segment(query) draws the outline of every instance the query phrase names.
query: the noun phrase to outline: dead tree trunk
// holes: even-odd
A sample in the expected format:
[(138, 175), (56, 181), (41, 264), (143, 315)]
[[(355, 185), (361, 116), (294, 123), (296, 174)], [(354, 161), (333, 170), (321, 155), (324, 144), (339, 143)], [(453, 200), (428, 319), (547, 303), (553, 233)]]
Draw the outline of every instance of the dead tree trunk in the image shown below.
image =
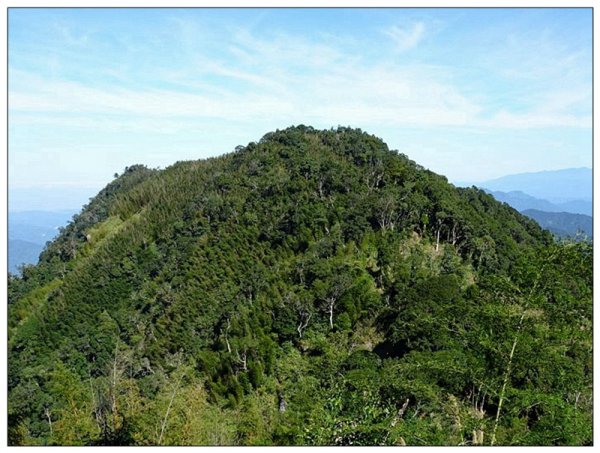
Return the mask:
[(50, 432), (51, 437), (53, 434), (53, 429), (52, 424), (51, 413), (48, 407), (45, 407), (45, 408), (44, 412), (47, 418)]
[(299, 332), (299, 338), (302, 338), (303, 332), (306, 328), (307, 327), (312, 316), (312, 313), (309, 312), (307, 315), (305, 311), (300, 314), (300, 322), (297, 328), (298, 334)]
[(334, 298), (329, 298), (327, 299), (328, 305), (329, 318), (330, 328), (333, 329), (333, 317), (334, 309), (336, 301)]

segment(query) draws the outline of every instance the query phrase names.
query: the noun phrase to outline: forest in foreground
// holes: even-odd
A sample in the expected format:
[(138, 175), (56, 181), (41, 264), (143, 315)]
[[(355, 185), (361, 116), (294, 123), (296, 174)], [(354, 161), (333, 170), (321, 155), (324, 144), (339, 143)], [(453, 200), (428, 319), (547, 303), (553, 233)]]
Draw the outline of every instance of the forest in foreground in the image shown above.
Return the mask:
[(38, 264), (8, 277), (8, 436), (10, 445), (592, 445), (592, 244), (556, 241), (533, 221), (477, 188), (457, 188), (361, 130), (341, 127), (327, 131), (299, 126), (277, 131), (221, 157), (177, 163), (161, 171), (132, 165), (100, 191), (43, 251)]

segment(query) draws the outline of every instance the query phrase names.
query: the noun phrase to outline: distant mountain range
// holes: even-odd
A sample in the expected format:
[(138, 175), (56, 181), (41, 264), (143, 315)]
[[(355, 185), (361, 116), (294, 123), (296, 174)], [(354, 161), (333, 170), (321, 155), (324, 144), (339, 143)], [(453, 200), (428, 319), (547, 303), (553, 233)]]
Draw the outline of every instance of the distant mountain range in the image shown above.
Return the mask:
[(46, 211), (35, 211), (9, 212), (8, 219), (8, 259), (9, 271), (13, 273), (18, 272), (18, 267), (23, 264), (33, 264), (37, 263), (39, 255), (47, 242), (53, 239), (59, 232), (59, 228), (66, 225), (76, 211), (72, 210), (65, 210), (52, 212)]
[(26, 264), (37, 264), (39, 256), (43, 248), (43, 245), (18, 239), (9, 239), (8, 246), (8, 256), (9, 272), (16, 274), (19, 272), (19, 266)]
[(577, 214), (584, 214), (587, 216), (592, 216), (593, 202), (584, 200), (575, 200), (559, 203), (553, 203), (545, 199), (536, 198), (521, 191), (512, 191), (508, 192), (485, 190), (498, 200), (506, 203), (518, 210), (522, 211), (530, 209), (542, 211), (559, 213), (561, 212)]
[(532, 209), (528, 209), (521, 212), (525, 215), (535, 220), (541, 226), (561, 238), (568, 237), (574, 237), (581, 236), (589, 238), (593, 238), (593, 224), (592, 217), (586, 215), (563, 212), (548, 212)]
[(475, 184), (477, 186), (493, 191), (500, 191), (504, 192), (519, 191), (536, 198), (547, 200), (553, 203), (561, 203), (578, 200), (591, 202), (593, 191), (592, 187), (593, 181), (592, 169), (584, 167), (550, 171), (509, 175), (499, 178)]
[(516, 174), (478, 183), (456, 183), (460, 186), (469, 186), (474, 185), (482, 188), (492, 195), (499, 201), (503, 202), (538, 222), (542, 227), (547, 229), (559, 237), (576, 236), (582, 233), (590, 239), (593, 235), (593, 204), (592, 200), (593, 192), (593, 183), (592, 168), (572, 168), (563, 170)]
[(20, 264), (35, 264), (46, 243), (54, 238), (58, 233), (58, 228), (67, 224), (74, 214), (98, 192), (98, 187), (51, 187), (9, 188), (9, 203), (8, 225), (9, 229), (8, 246), (8, 272), (17, 273)]

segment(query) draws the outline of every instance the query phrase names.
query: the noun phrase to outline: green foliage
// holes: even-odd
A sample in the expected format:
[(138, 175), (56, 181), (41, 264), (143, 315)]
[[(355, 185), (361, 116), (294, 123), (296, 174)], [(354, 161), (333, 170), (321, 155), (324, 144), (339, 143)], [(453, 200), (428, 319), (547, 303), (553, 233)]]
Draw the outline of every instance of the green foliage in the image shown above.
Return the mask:
[(592, 440), (592, 245), (587, 243), (557, 243), (533, 222), (478, 189), (455, 189), (446, 179), (420, 167), (373, 136), (350, 128), (322, 131), (301, 125), (272, 133), (228, 155), (202, 161), (180, 162), (160, 172), (133, 165), (101, 191), (44, 251), (39, 265), (25, 268), (21, 277), (9, 276), (9, 442), (14, 445), (473, 445), (591, 444)]

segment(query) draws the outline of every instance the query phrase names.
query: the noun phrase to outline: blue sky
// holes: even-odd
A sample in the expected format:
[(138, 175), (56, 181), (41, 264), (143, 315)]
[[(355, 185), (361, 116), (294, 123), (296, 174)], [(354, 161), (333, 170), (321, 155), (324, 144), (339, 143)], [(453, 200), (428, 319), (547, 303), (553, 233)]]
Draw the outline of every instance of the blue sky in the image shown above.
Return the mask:
[(266, 132), (298, 123), (324, 128), (346, 125), (360, 128), (378, 136), (425, 167), (447, 176), (452, 181), (480, 181), (514, 173), (592, 165), (592, 9), (21, 9), (9, 9), (9, 189), (102, 187), (127, 165), (138, 163), (163, 168), (177, 161), (209, 157), (232, 151), (235, 146), (257, 140)]

